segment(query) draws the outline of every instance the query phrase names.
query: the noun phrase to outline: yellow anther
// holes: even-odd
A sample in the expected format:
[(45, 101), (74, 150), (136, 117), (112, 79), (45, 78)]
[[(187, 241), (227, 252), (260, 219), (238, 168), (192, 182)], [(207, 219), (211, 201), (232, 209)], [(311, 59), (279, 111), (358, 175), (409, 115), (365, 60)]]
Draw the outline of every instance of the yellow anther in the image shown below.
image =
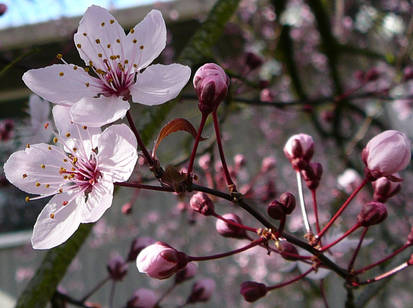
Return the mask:
[(133, 39), (133, 43), (137, 43), (137, 40), (135, 39)]
[(116, 39), (116, 42), (119, 43), (120, 43), (120, 39)]
[(59, 53), (56, 55), (56, 58), (60, 60), (61, 58), (62, 60), (63, 55)]
[(25, 198), (25, 202), (29, 202), (30, 200), (30, 199), (27, 195)]
[(137, 64), (133, 64), (133, 67), (136, 68), (137, 68)]
[(75, 163), (79, 160), (78, 159), (77, 157), (73, 157), (73, 158), (72, 162)]
[(48, 146), (48, 150), (52, 150), (52, 147), (50, 146)]
[(54, 143), (57, 143), (58, 142), (58, 138), (56, 137), (54, 137), (53, 140)]
[[(76, 170), (73, 166), (71, 169), (72, 171), (76, 171)], [(73, 179), (74, 175), (74, 174), (71, 175)]]
[(128, 60), (127, 59), (123, 61), (125, 62), (123, 63), (128, 64)]
[(69, 161), (65, 158), (65, 159), (62, 160), (65, 162)]
[(90, 83), (89, 85), (89, 82), (87, 82), (85, 83), (86, 87), (89, 87)]
[(26, 144), (26, 148), (30, 148), (30, 144)]
[(63, 72), (59, 72), (59, 76), (64, 76), (64, 73)]
[(65, 168), (61, 167), (59, 170), (60, 175), (61, 174), (67, 171)]
[(85, 130), (87, 129), (87, 126), (86, 127), (85, 125), (81, 127)]
[(102, 28), (105, 24), (103, 21), (101, 24)]
[(72, 135), (68, 132), (68, 134), (67, 132), (65, 136), (68, 138)]
[(112, 19), (111, 19), (110, 22), (110, 24), (112, 24), (116, 21)]
[(58, 191), (58, 193), (62, 193), (63, 191), (63, 189), (61, 187)]
[(81, 49), (79, 48), (81, 48), (81, 44), (77, 44), (77, 46), (76, 44), (77, 48)]
[(52, 218), (53, 220), (55, 216), (52, 212), (50, 215), (51, 220)]
[(83, 36), (87, 36), (87, 33), (83, 33)]
[(37, 187), (39, 187), (41, 184), (38, 182), (36, 182), (35, 185)]
[(77, 148), (75, 147), (73, 147), (73, 151), (76, 152), (77, 150)]
[(116, 56), (112, 55), (110, 57), (111, 60), (115, 60), (116, 58)]
[(133, 27), (130, 31), (130, 33), (134, 33), (135, 31)]
[(41, 168), (44, 169), (46, 167), (45, 164), (41, 164)]
[(50, 184), (45, 184), (45, 187), (48, 188), (50, 187)]
[(96, 39), (95, 41), (98, 45), (100, 43), (100, 39)]
[(63, 201), (62, 204), (64, 206), (68, 204), (68, 201)]
[(27, 174), (23, 174), (22, 176), (23, 178), (27, 178)]
[(44, 129), (47, 129), (49, 127), (49, 123), (47, 121), (44, 125)]
[(89, 68), (87, 67), (85, 67), (84, 70), (85, 72), (89, 72)]
[(98, 57), (100, 57), (101, 59), (102, 55), (101, 52), (100, 54), (99, 52)]
[(73, 69), (76, 70), (79, 68), (75, 65), (74, 67), (73, 65)]
[(111, 44), (107, 44), (107, 48), (110, 48), (111, 46)]
[(140, 48), (142, 51), (144, 49), (144, 45), (141, 45)]
[(66, 175), (65, 174), (63, 178), (66, 180), (68, 179), (68, 176)]

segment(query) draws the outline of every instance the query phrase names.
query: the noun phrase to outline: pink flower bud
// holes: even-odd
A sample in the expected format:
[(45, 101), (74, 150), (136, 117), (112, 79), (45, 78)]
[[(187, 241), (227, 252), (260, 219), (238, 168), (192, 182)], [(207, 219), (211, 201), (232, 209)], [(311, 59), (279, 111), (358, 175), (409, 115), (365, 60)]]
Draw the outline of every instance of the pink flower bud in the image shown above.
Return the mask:
[(371, 139), (363, 150), (362, 154), (362, 158), (368, 170), (370, 177), (376, 179), (383, 176), (389, 176), (402, 170), (409, 164), (411, 157), (411, 143), (404, 133), (394, 130), (387, 130)]
[(267, 288), (265, 284), (260, 283), (252, 281), (246, 281), (241, 284), (240, 292), (241, 294), (247, 302), (253, 302), (265, 296), (267, 292)]
[[(240, 238), (245, 238), (246, 236), (246, 231), (233, 225), (229, 224), (224, 221), (220, 219), (219, 218), (216, 222), (216, 229), (219, 234), (225, 237)], [(233, 221), (239, 224), (242, 224), (241, 218), (235, 214), (231, 213), (229, 213), (222, 215), (225, 219)]]
[(396, 194), (400, 191), (401, 187), (400, 183), (391, 181), (387, 178), (385, 177), (381, 177), (372, 183), (374, 191), (373, 199), (380, 202), (384, 202), (388, 199)]
[(204, 170), (208, 170), (210, 168), (211, 160), (211, 155), (208, 153), (201, 156), (198, 161), (199, 166)]
[(285, 156), (289, 159), (292, 165), (295, 170), (299, 170), (308, 164), (313, 155), (314, 147), (314, 142), (311, 136), (304, 134), (297, 134), (290, 137), (284, 147), (284, 152)]
[(132, 203), (130, 202), (128, 202), (124, 204), (121, 209), (122, 214), (127, 215), (131, 214), (132, 212)]
[(366, 227), (381, 223), (387, 216), (387, 210), (384, 204), (380, 202), (373, 201), (368, 203), (364, 205), (361, 211), (357, 217), (358, 221), (362, 226)]
[(190, 206), (192, 210), (206, 216), (210, 215), (214, 213), (214, 205), (210, 198), (209, 199), (208, 195), (202, 192), (198, 192), (191, 197), (190, 202)]
[(116, 256), (110, 260), (107, 266), (107, 269), (112, 280), (117, 281), (121, 281), (127, 273), (128, 266), (127, 264), (121, 256)]
[(0, 16), (4, 15), (6, 13), (7, 9), (7, 5), (3, 3), (0, 3)]
[(256, 54), (251, 52), (247, 52), (246, 54), (245, 61), (246, 65), (248, 66), (250, 70), (253, 70), (259, 67), (263, 64), (263, 60), (257, 55)]
[(130, 300), (127, 303), (126, 308), (154, 308), (158, 300), (158, 298), (154, 292), (152, 290), (144, 288), (141, 288), (134, 292), (134, 293)]
[(205, 302), (209, 300), (215, 290), (216, 286), (215, 281), (209, 278), (199, 280), (193, 284), (191, 293), (187, 300), (187, 303)]
[(197, 266), (194, 262), (191, 262), (187, 264), (186, 267), (176, 273), (175, 278), (175, 283), (178, 284), (190, 279), (194, 277), (198, 271)]
[(137, 267), (140, 272), (145, 273), (149, 276), (153, 278), (160, 279), (164, 279), (168, 278), (184, 267), (188, 262), (185, 254), (176, 250), (165, 243), (161, 242), (157, 242), (143, 249), (139, 254), (136, 260)]
[(321, 179), (322, 174), (323, 170), (322, 165), (319, 163), (310, 163), (301, 170), (301, 174), (302, 174), (308, 188), (312, 190), (316, 189), (318, 186)]
[(207, 63), (200, 67), (196, 72), (194, 76), (193, 83), (195, 89), (199, 100), (198, 106), (202, 114), (206, 115), (210, 113), (215, 111), (221, 102), (227, 94), (229, 83), (229, 79), (225, 72), (221, 67), (214, 63)]
[(281, 241), (280, 244), (280, 253), (283, 258), (287, 260), (294, 261), (298, 260), (295, 256), (299, 254), (298, 251), (296, 247), (290, 243), (286, 241)]
[(263, 102), (272, 102), (274, 100), (275, 96), (273, 92), (269, 89), (267, 88), (265, 88), (261, 90), (260, 95), (260, 100)]
[(268, 156), (263, 159), (261, 167), (261, 171), (262, 173), (266, 173), (274, 169), (276, 165), (276, 159), (272, 156)]
[(235, 166), (238, 170), (239, 169), (245, 166), (246, 162), (246, 160), (245, 156), (241, 154), (238, 154), (234, 156), (234, 160)]
[(292, 193), (288, 192), (285, 192), (280, 196), (279, 201), (283, 206), (284, 207), (284, 211), (287, 215), (292, 213), (295, 208), (296, 204), (296, 200), (294, 195)]
[(267, 210), (268, 215), (272, 218), (278, 220), (282, 219), (286, 216), (284, 207), (279, 201), (275, 200), (268, 205)]
[(127, 262), (130, 262), (136, 259), (139, 253), (146, 247), (156, 242), (155, 241), (155, 240), (149, 237), (139, 237), (137, 238), (136, 238), (132, 241), (128, 255)]

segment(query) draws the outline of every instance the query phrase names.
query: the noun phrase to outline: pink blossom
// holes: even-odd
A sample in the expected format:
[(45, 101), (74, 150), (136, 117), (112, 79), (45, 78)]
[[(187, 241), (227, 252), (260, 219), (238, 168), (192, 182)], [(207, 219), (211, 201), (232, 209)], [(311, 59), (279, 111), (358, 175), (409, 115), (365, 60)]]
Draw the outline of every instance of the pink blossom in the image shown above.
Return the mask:
[(387, 130), (371, 139), (363, 150), (362, 154), (362, 158), (371, 176), (374, 178), (385, 176), (389, 176), (402, 170), (409, 164), (411, 157), (411, 142), (404, 133), (394, 130)]
[(346, 169), (342, 174), (338, 176), (337, 181), (338, 184), (340, 188), (344, 189), (345, 193), (350, 193), (359, 186), (362, 180), (359, 174), (353, 169)]
[(190, 206), (192, 210), (206, 216), (214, 214), (214, 205), (212, 201), (208, 196), (208, 195), (202, 192), (198, 192), (192, 196), (190, 200)]
[(289, 138), (284, 147), (284, 152), (285, 156), (289, 159), (295, 169), (301, 169), (302, 165), (309, 162), (313, 155), (314, 147), (314, 143), (313, 138), (309, 135), (301, 133), (301, 134), (294, 135)]
[(265, 296), (267, 292), (267, 288), (265, 284), (260, 283), (252, 281), (246, 281), (241, 284), (240, 291), (241, 294), (247, 302), (254, 302), (259, 299)]
[(33, 231), (32, 244), (35, 249), (46, 249), (54, 247), (66, 241), (77, 229), (80, 223), (89, 223), (97, 221), (111, 205), (113, 196), (113, 183), (125, 181), (129, 178), (134, 168), (137, 158), (137, 144), (136, 139), (131, 130), (125, 125), (113, 125), (100, 134), (100, 129), (77, 125), (70, 121), (67, 107), (55, 106), (53, 110), (56, 125), (59, 131), (59, 135), (53, 139), (57, 145), (40, 144), (28, 145), (26, 149), (12, 154), (4, 166), (5, 175), (10, 182), (25, 192), (39, 196), (31, 198), (27, 197), (26, 201), (53, 196), (38, 217)]
[(136, 259), (136, 263), (137, 267), (140, 272), (145, 273), (149, 276), (153, 278), (160, 279), (164, 279), (168, 278), (184, 267), (185, 267), (187, 261), (184, 254), (179, 252), (165, 243), (161, 242), (157, 242), (153, 244), (148, 246), (141, 251)]
[[(219, 234), (225, 237), (241, 238), (245, 238), (246, 234), (245, 230), (228, 223), (220, 219), (219, 218), (216, 222), (216, 229)], [(226, 219), (234, 222), (240, 224), (242, 224), (241, 218), (237, 215), (232, 213), (228, 213), (221, 216)]]
[[(80, 56), (87, 67), (83, 68), (72, 64), (56, 64), (43, 68), (30, 70), (23, 75), (23, 81), (34, 92), (45, 99), (53, 103), (70, 107), (71, 118), (78, 123), (98, 127), (112, 122), (124, 117), (130, 106), (127, 101), (131, 96), (134, 102), (146, 105), (158, 105), (166, 102), (176, 97), (189, 80), (190, 76), (190, 68), (179, 64), (162, 65), (158, 64), (149, 66), (153, 60), (157, 58), (166, 45), (166, 26), (161, 14), (158, 10), (153, 10), (147, 14), (145, 18), (126, 35), (123, 29), (113, 16), (106, 10), (93, 4), (87, 10), (81, 20), (77, 31), (74, 36), (75, 44)], [(86, 71), (93, 70), (97, 78), (93, 77)]]
[(190, 295), (187, 301), (188, 303), (203, 302), (208, 301), (212, 295), (215, 290), (216, 286), (216, 285), (215, 281), (209, 278), (205, 278), (195, 282), (192, 288), (191, 294)]
[(156, 302), (157, 303), (158, 299), (156, 295), (152, 290), (144, 288), (141, 288), (134, 292), (134, 293), (132, 297), (127, 303), (126, 307), (129, 308), (151, 308), (155, 307)]
[[(389, 198), (393, 196), (399, 192), (401, 188), (401, 184), (399, 182), (395, 182), (391, 181), (385, 177), (381, 177), (372, 183), (374, 189), (374, 193), (373, 197), (375, 201), (384, 202)], [(399, 177), (397, 173), (394, 177)]]

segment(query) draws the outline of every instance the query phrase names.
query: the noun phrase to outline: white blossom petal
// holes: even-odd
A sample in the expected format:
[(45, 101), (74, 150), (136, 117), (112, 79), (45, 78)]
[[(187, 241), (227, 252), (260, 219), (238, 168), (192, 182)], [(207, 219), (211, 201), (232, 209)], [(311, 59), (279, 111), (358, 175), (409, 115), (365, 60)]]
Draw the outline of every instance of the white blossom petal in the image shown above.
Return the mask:
[(130, 63), (136, 64), (138, 69), (139, 70), (146, 67), (156, 59), (165, 47), (166, 43), (166, 26), (164, 20), (160, 11), (156, 10), (152, 10), (146, 15), (144, 19), (131, 30), (126, 37), (127, 47), (128, 49), (126, 57)]
[(32, 129), (35, 129), (40, 128), (49, 120), (50, 110), (50, 106), (49, 102), (42, 100), (39, 96), (35, 95), (30, 95), (29, 102), (29, 110), (30, 118)]
[(78, 29), (74, 36), (75, 44), (83, 61), (89, 66), (91, 60), (95, 67), (106, 71), (107, 68), (102, 60), (106, 59), (110, 59), (111, 56), (119, 56), (120, 59), (124, 59), (124, 54), (123, 47), (126, 36), (124, 30), (113, 16), (105, 9), (96, 5), (92, 5), (87, 10), (80, 21)]
[(129, 127), (124, 124), (114, 125), (107, 128), (101, 135), (99, 139), (99, 152), (97, 157), (100, 169), (112, 177), (112, 182), (120, 182), (128, 180), (134, 168), (138, 156), (137, 153), (137, 142), (135, 137)]
[(107, 179), (102, 178), (97, 184), (95, 184), (92, 190), (88, 195), (85, 207), (82, 210), (82, 223), (89, 223), (96, 222), (112, 204), (113, 196), (113, 192), (114, 186), (112, 181)]
[(24, 150), (13, 153), (4, 165), (4, 170), (7, 180), (22, 190), (28, 193), (35, 194), (50, 194), (56, 191), (59, 187), (65, 183), (64, 176), (58, 172), (61, 167), (69, 170), (72, 166), (62, 149), (52, 145), (42, 144), (34, 144)]
[(80, 67), (70, 64), (55, 64), (43, 68), (30, 70), (25, 73), (22, 78), (27, 87), (43, 98), (53, 103), (63, 105), (70, 106), (83, 97), (92, 97), (99, 93), (100, 85), (98, 79), (92, 77)]
[(187, 83), (191, 74), (190, 67), (179, 64), (174, 64), (166, 65), (156, 64), (148, 67), (142, 74), (138, 74), (136, 83), (129, 88), (134, 102), (146, 105), (158, 105), (166, 102), (176, 97)]
[[(81, 195), (74, 197), (75, 192), (71, 191), (69, 192), (55, 195), (44, 208), (38, 217), (33, 231), (32, 240), (32, 245), (34, 249), (48, 249), (61, 244), (67, 240), (78, 228), (81, 220), (81, 213), (80, 209), (84, 206), (84, 197)], [(72, 201), (63, 206), (63, 202), (68, 201), (73, 198), (76, 197)]]
[(115, 121), (125, 116), (130, 107), (129, 103), (121, 98), (116, 96), (107, 97), (103, 96), (97, 98), (84, 98), (82, 99), (72, 106), (70, 111), (73, 121), (77, 123), (82, 124), (93, 127), (99, 127), (104, 125)]

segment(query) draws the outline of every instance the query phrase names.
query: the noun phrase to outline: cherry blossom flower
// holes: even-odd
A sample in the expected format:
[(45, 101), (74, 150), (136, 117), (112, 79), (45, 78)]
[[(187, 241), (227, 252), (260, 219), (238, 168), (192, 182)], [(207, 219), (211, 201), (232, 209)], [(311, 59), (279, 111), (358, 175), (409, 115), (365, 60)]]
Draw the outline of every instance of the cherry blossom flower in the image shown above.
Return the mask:
[(66, 241), (77, 229), (80, 223), (89, 223), (97, 221), (111, 205), (113, 197), (113, 183), (127, 180), (133, 171), (137, 158), (137, 142), (131, 130), (124, 124), (111, 126), (100, 134), (100, 129), (77, 125), (70, 121), (67, 107), (55, 106), (52, 111), (59, 134), (53, 140), (57, 145), (50, 145), (43, 143), (31, 145), (27, 145), (26, 149), (12, 154), (4, 166), (5, 175), (10, 182), (27, 193), (40, 195), (32, 198), (26, 197), (26, 201), (53, 196), (38, 217), (33, 231), (32, 244), (34, 249), (46, 249), (54, 247)]
[(189, 80), (190, 76), (190, 67), (178, 64), (163, 65), (159, 64), (149, 66), (153, 60), (157, 58), (166, 45), (166, 26), (161, 14), (158, 10), (153, 10), (126, 35), (123, 29), (113, 16), (106, 10), (98, 6), (92, 5), (87, 10), (81, 20), (77, 31), (74, 36), (74, 41), (80, 56), (87, 66), (83, 68), (73, 64), (55, 64), (44, 68), (28, 70), (23, 76), (23, 81), (31, 90), (45, 99), (53, 103), (70, 107), (71, 118), (74, 122), (90, 126), (98, 127), (112, 122), (124, 117), (130, 106), (127, 100), (131, 97), (134, 102), (146, 105), (158, 105), (166, 102), (176, 97)]

